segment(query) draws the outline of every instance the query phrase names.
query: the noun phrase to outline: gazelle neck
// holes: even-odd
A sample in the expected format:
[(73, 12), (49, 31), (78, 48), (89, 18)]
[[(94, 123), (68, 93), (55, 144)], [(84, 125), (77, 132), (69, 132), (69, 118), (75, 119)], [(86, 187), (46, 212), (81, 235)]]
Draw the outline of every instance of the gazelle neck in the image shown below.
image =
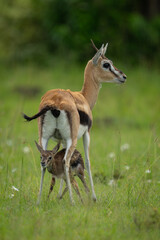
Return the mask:
[(94, 71), (92, 71), (93, 66), (94, 67), (91, 61), (89, 61), (85, 69), (84, 76), (84, 83), (81, 92), (82, 94), (86, 99), (91, 109), (93, 109), (94, 106), (97, 100), (99, 91), (101, 86), (101, 85), (95, 77), (94, 75)]

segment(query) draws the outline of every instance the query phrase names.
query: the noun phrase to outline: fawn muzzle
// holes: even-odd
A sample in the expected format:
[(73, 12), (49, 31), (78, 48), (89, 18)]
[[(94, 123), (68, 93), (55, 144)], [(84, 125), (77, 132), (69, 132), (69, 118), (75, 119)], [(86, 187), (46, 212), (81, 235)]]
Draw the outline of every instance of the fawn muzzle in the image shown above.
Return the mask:
[(43, 160), (43, 162), (41, 162), (41, 166), (44, 168), (46, 168), (46, 164)]

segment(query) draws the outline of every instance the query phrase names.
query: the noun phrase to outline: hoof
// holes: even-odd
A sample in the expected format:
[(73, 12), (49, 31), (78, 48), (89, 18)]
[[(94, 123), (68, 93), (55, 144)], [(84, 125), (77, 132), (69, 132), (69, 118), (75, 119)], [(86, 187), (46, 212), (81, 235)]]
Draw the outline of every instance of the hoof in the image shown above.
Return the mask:
[(57, 199), (59, 200), (63, 199), (62, 198), (61, 194), (60, 197), (58, 194)]
[(73, 199), (71, 201), (71, 205), (74, 206), (75, 206), (75, 203)]
[(97, 200), (97, 199), (95, 195), (93, 197), (92, 195), (92, 199), (95, 203)]
[(82, 205), (84, 205), (84, 202), (82, 198), (81, 201)]

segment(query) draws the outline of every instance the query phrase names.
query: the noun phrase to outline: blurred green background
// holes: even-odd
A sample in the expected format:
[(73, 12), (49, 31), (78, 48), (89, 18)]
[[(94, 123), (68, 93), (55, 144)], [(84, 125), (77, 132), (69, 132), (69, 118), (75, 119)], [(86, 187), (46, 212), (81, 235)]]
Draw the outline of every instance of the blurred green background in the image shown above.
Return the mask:
[[(45, 240), (55, 239), (64, 240), (105, 240), (133, 240), (137, 239), (146, 240), (160, 240), (160, 90), (160, 73), (159, 69), (160, 51), (160, 1), (156, 0), (141, 1), (119, 0), (87, 0), (0, 0), (0, 7), (0, 147), (0, 240), (7, 240)], [(41, 204), (38, 208), (36, 204), (40, 180), (40, 157), (33, 140), (38, 140), (37, 120), (27, 124), (22, 118), (21, 111), (30, 116), (38, 112), (38, 108), (41, 97), (46, 91), (52, 88), (70, 89), (76, 91), (81, 89), (83, 81), (84, 68), (88, 60), (92, 58), (95, 52), (91, 45), (91, 37), (98, 48), (104, 43), (109, 42), (109, 47), (106, 55), (114, 62), (115, 66), (127, 75), (127, 83), (122, 85), (110, 84), (103, 84), (95, 107), (93, 111), (93, 126), (91, 130), (91, 137), (90, 154), (93, 179), (98, 200), (96, 205), (87, 198), (79, 181), (79, 185), (85, 204), (81, 206), (73, 191), (74, 198), (76, 203), (75, 207), (70, 207), (68, 193), (61, 202), (56, 197), (59, 187), (58, 180), (49, 202), (46, 198), (48, 191), (51, 175), (46, 173), (44, 184)], [(82, 140), (78, 140), (77, 149), (84, 155)], [(55, 143), (50, 140), (49, 149), (53, 148)], [(86, 180), (89, 186), (89, 180), (86, 172)], [(20, 191), (14, 191), (15, 187)]]
[(92, 50), (88, 45), (91, 37), (98, 47), (107, 41), (110, 45), (109, 52), (110, 57), (118, 58), (124, 62), (129, 62), (132, 64), (139, 63), (156, 64), (160, 59), (160, 46), (159, 42), (160, 38), (160, 2), (157, 0), (130, 1), (130, 0), (75, 0), (0, 0), (0, 31), (1, 35), (0, 40), (0, 61), (4, 63), (34, 61), (37, 63), (44, 63), (52, 56), (58, 55), (82, 62), (86, 61)]

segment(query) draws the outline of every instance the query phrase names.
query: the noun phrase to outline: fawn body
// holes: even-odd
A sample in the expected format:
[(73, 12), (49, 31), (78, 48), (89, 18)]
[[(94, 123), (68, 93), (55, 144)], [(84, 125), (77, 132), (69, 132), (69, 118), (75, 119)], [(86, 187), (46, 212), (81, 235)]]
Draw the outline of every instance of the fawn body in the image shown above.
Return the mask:
[[(52, 178), (48, 198), (52, 191), (55, 184), (55, 183), (56, 178), (63, 179), (66, 183), (66, 178), (64, 165), (64, 161), (63, 161), (65, 153), (65, 149), (63, 149), (58, 152), (60, 145), (61, 144), (57, 144), (53, 150), (43, 150), (41, 146), (36, 142), (35, 141), (37, 148), (41, 154), (41, 165), (43, 168), (48, 170), (48, 172), (52, 174)], [(82, 182), (84, 186), (85, 190), (87, 194), (89, 193), (89, 189), (87, 186), (84, 175), (84, 164), (83, 159), (79, 151), (75, 149), (71, 158), (70, 164), (69, 173), (70, 180), (72, 185), (79, 197), (82, 202), (83, 202), (79, 190), (78, 185), (74, 177), (74, 176), (78, 176)], [(68, 189), (67, 185), (63, 192), (58, 198), (62, 198)]]

